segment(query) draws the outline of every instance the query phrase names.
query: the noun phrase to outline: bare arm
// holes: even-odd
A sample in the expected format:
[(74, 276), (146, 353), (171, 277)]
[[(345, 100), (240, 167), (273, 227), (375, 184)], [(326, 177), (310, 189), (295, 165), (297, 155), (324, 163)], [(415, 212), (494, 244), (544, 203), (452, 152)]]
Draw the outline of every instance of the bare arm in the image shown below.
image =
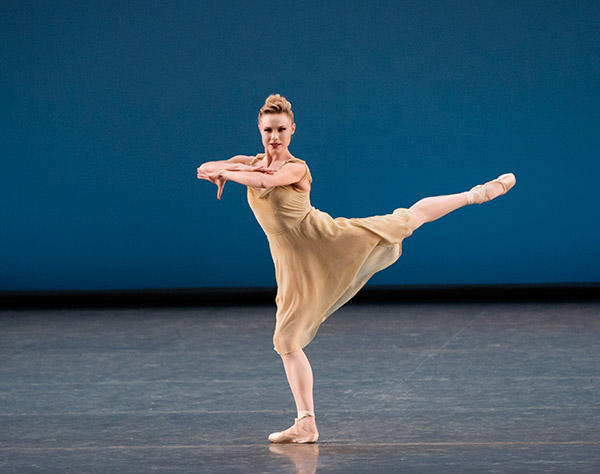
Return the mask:
[(223, 170), (218, 173), (223, 178), (245, 185), (258, 188), (262, 188), (292, 184), (301, 180), (305, 173), (305, 165), (300, 163), (288, 163), (276, 172), (272, 174), (266, 174), (261, 172), (251, 171), (237, 171)]
[(252, 156), (241, 155), (237, 155), (225, 160), (209, 161), (204, 163), (200, 165), (199, 170), (206, 172), (216, 172), (222, 170), (238, 170), (244, 168), (238, 165), (242, 165), (249, 166), (249, 164), (254, 157)]

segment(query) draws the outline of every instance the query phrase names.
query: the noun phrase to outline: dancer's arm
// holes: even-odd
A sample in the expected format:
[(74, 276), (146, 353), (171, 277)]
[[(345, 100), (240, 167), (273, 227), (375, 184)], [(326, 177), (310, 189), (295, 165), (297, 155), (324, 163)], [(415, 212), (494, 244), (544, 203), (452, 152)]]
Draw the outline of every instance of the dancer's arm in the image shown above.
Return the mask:
[(254, 157), (252, 156), (241, 155), (237, 155), (225, 160), (209, 161), (202, 164), (200, 166), (197, 170), (207, 172), (214, 172), (226, 169), (229, 170), (251, 170), (249, 164)]
[(234, 181), (241, 184), (257, 188), (263, 188), (286, 185), (295, 183), (301, 180), (305, 173), (305, 166), (300, 163), (289, 163), (273, 174), (267, 174), (260, 172), (256, 172), (221, 170), (218, 175), (228, 180)]

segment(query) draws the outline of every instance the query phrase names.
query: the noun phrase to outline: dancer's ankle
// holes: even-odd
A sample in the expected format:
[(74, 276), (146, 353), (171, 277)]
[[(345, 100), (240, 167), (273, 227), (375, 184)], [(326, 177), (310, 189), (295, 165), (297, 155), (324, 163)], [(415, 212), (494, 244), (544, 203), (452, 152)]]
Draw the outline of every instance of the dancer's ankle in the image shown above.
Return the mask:
[(474, 204), (475, 200), (472, 192), (470, 191), (466, 191), (462, 193), (460, 193), (464, 195), (466, 199), (466, 204), (464, 205), (469, 205)]
[(314, 411), (308, 410), (298, 410), (297, 417), (299, 420), (308, 415), (309, 416), (315, 417)]

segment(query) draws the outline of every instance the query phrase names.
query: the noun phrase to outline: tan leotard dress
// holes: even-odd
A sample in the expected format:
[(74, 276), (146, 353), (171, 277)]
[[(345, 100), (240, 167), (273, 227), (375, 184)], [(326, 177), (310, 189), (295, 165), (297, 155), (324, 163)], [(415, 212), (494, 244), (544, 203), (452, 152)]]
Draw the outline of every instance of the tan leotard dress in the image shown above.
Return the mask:
[[(389, 266), (398, 259), (402, 251), (402, 240), (412, 234), (414, 228), (411, 213), (406, 208), (397, 208), (390, 214), (361, 218), (333, 217), (311, 205), (309, 192), (302, 192), (288, 185), (270, 187), (262, 190), (248, 186), (247, 191), (248, 202), (256, 218), (266, 235), (274, 264), (277, 285), (276, 304), (276, 323), (273, 338), (274, 350), (280, 355), (303, 348), (314, 338), (319, 327), (329, 316), (354, 296), (365, 284), (373, 274)], [(304, 160), (293, 158), (285, 162), (300, 162), (306, 166), (305, 178), (312, 182), (310, 171)], [(252, 158), (251, 165), (263, 158), (265, 154), (261, 153)]]

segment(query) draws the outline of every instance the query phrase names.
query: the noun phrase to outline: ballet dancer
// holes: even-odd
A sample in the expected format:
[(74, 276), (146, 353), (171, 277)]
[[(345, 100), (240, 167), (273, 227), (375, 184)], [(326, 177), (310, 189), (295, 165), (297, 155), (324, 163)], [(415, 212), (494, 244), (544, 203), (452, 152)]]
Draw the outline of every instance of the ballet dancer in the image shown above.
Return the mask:
[(274, 265), (277, 285), (275, 328), (273, 336), (273, 348), (281, 357), (297, 410), (294, 425), (282, 431), (271, 433), (267, 438), (273, 443), (315, 443), (319, 436), (314, 412), (312, 367), (302, 349), (314, 338), (318, 328), (331, 314), (348, 301), (360, 290), (372, 275), (394, 263), (401, 256), (403, 239), (410, 236), (419, 227), (464, 206), (484, 203), (504, 194), (516, 184), (515, 174), (506, 173), (493, 180), (460, 193), (423, 198), (408, 208), (396, 208), (389, 214), (358, 218), (333, 217), (310, 204), (312, 177), (307, 163), (291, 154), (289, 146), (296, 127), (290, 101), (278, 94), (271, 94), (259, 111), (257, 121), (265, 152), (253, 156), (237, 155), (225, 160), (204, 162), (197, 170), (197, 177), (217, 184), (217, 198), (221, 199), (225, 184), (229, 180), (246, 186), (248, 203), (267, 238)]

